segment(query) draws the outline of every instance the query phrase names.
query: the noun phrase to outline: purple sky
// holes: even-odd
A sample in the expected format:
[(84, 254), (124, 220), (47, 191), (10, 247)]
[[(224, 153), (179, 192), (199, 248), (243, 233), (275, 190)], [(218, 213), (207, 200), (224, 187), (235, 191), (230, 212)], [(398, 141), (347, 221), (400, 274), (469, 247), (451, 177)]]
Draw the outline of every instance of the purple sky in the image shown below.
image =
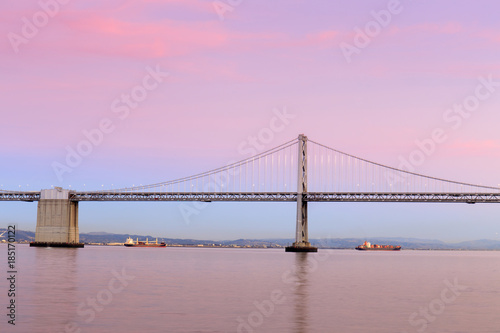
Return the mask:
[[(265, 146), (270, 149), (303, 133), (313, 140), (367, 159), (397, 167), (402, 157), (408, 160), (418, 143), (430, 139), (435, 128), (443, 130), (445, 137), (415, 170), (419, 173), (500, 187), (500, 39), (499, 2), (491, 0), (479, 4), (468, 1), (301, 1), (297, 0), (207, 1), (198, 0), (84, 1), (42, 0), (45, 12), (38, 1), (4, 2), (0, 3), (1, 101), (2, 106), (0, 184), (3, 190), (37, 190), (54, 186), (83, 190), (122, 187), (166, 181), (218, 167), (232, 160), (246, 158), (237, 147), (269, 126), (278, 109), (291, 115), (287, 124)], [(223, 239), (262, 237), (294, 237), (295, 206), (291, 204), (214, 203), (185, 223), (177, 203), (82, 203), (80, 207), (80, 232), (99, 231), (150, 234), (168, 237)], [(315, 204), (310, 207), (310, 237), (406, 236), (456, 240), (481, 238), (498, 239), (500, 208), (495, 205), (359, 204)], [(17, 222), (21, 229), (35, 230), (36, 204), (4, 202), (0, 204), (0, 223)], [(97, 137), (88, 155), (68, 167), (66, 157), (68, 150), (75, 149), (98, 127), (107, 132)]]

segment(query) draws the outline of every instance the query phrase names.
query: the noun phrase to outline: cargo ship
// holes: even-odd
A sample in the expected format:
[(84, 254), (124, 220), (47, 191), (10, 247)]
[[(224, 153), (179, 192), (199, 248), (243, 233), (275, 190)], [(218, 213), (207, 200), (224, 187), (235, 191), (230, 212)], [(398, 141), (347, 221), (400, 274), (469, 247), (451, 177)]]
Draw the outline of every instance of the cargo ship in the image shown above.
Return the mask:
[(158, 243), (158, 239), (157, 238), (155, 242), (149, 242), (148, 239), (145, 241), (140, 241), (137, 239), (136, 243), (132, 238), (128, 237), (126, 243), (125, 241), (124, 246), (129, 247), (165, 247), (166, 245), (166, 243), (164, 242)]
[(363, 245), (360, 245), (355, 248), (356, 250), (369, 251), (397, 251), (401, 250), (401, 246), (385, 245), (372, 244), (369, 242), (365, 241)]

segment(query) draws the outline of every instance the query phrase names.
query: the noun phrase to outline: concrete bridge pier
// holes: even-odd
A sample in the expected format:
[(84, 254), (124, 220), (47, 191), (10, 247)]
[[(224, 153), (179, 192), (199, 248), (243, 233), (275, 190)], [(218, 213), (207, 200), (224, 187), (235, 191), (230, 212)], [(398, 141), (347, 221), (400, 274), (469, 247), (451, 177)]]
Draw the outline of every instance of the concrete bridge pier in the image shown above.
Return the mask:
[(35, 242), (30, 243), (30, 246), (47, 247), (83, 247), (84, 243), (79, 243), (78, 212), (78, 202), (69, 200), (70, 191), (57, 187), (54, 189), (46, 190), (42, 190), (38, 204), (37, 223), (35, 237)]

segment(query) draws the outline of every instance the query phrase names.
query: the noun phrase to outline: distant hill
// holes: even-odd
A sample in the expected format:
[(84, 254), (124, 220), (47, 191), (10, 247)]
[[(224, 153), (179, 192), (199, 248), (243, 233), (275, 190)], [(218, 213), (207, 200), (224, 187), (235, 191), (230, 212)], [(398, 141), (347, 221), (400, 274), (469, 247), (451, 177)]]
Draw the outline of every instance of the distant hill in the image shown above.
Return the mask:
[[(16, 241), (19, 242), (24, 242), (28, 241), (29, 242), (34, 241), (35, 237), (35, 233), (30, 231), (16, 230), (15, 237)], [(4, 240), (7, 241), (8, 237), (8, 233), (6, 228), (0, 228), (0, 242)]]
[(124, 243), (128, 237), (130, 237), (135, 240), (137, 239), (142, 240), (155, 240), (157, 237), (159, 242), (163, 241), (168, 244), (191, 245), (196, 245), (201, 244), (205, 245), (217, 243), (211, 240), (180, 239), (164, 238), (151, 235), (124, 234), (116, 234), (100, 232), (94, 232), (90, 233), (80, 233), (80, 242), (87, 243)]
[(500, 250), (500, 241), (492, 240), (482, 240), (468, 241), (457, 243), (447, 243), (437, 240), (406, 238), (381, 238), (351, 239), (340, 239), (310, 240), (314, 246), (330, 248), (353, 248), (365, 241), (369, 241), (373, 244), (382, 244), (401, 245), (403, 249), (428, 250)]
[[(318, 239), (310, 239), (311, 244), (320, 248), (347, 249), (352, 249), (366, 241), (376, 244), (384, 244), (401, 245), (403, 249), (430, 250), (500, 250), (500, 241), (486, 239), (453, 243), (446, 243), (439, 240), (396, 237), (380, 237), (378, 238), (340, 238)], [(165, 238), (159, 237), (157, 241), (163, 241), (171, 245), (210, 245), (214, 244), (228, 246), (237, 246), (270, 247), (291, 245), (294, 241), (293, 239), (244, 239), (217, 241), (207, 240)], [(124, 243), (128, 237), (141, 240), (155, 240), (157, 237), (153, 235), (121, 234), (103, 232), (80, 233), (80, 242), (87, 243)], [(35, 240), (35, 233), (31, 231), (16, 230), (16, 240), (19, 242), (30, 242)], [(7, 242), (7, 233), (5, 228), (0, 228), (0, 242)]]

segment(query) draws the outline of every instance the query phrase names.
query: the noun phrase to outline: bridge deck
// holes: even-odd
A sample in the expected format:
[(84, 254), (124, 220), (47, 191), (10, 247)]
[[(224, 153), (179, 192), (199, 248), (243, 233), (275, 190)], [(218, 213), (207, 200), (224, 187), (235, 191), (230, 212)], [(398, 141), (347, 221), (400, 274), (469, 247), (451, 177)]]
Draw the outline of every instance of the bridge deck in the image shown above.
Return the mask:
[[(70, 200), (75, 201), (202, 201), (206, 202), (217, 201), (224, 202), (239, 201), (284, 202), (295, 202), (297, 198), (297, 192), (277, 192), (255, 193), (250, 192), (238, 193), (230, 193), (170, 192), (114, 192), (70, 192)], [(376, 193), (352, 192), (332, 193), (324, 192), (308, 192), (303, 195), (303, 200), (310, 202), (424, 202), (447, 203), (500, 203), (500, 192), (496, 193), (395, 193), (384, 192)], [(0, 192), (0, 201), (40, 201), (40, 192)]]
[(27, 202), (38, 201), (40, 198), (40, 192), (14, 192), (0, 191), (0, 201), (29, 201)]

